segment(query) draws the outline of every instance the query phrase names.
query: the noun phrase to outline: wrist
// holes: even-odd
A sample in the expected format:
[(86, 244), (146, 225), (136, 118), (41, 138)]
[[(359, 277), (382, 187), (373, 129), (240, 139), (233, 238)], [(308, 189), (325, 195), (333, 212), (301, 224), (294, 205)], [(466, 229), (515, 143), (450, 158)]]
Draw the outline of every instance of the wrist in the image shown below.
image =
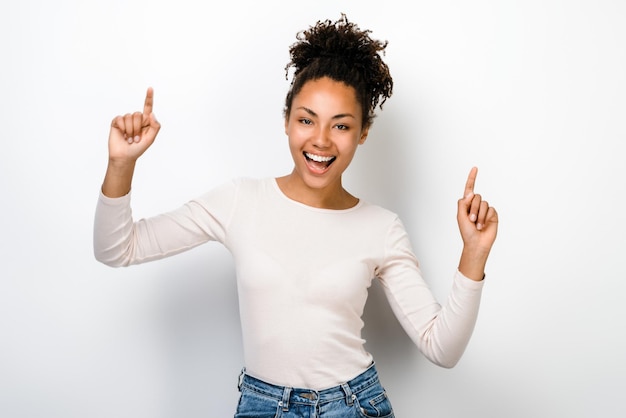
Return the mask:
[(109, 156), (107, 169), (115, 171), (124, 171), (133, 170), (136, 163), (136, 159), (124, 158), (118, 158)]
[(475, 246), (464, 245), (462, 249), (462, 257), (464, 257), (477, 262), (481, 262), (485, 263), (488, 258), (490, 251), (489, 249)]
[(102, 186), (102, 192), (105, 196), (114, 198), (124, 196), (130, 192), (135, 164), (134, 162), (130, 162), (116, 161), (110, 158)]
[(465, 276), (476, 281), (481, 281), (484, 277), (486, 264), (489, 252), (481, 249), (470, 248), (464, 247), (460, 259), (458, 269)]

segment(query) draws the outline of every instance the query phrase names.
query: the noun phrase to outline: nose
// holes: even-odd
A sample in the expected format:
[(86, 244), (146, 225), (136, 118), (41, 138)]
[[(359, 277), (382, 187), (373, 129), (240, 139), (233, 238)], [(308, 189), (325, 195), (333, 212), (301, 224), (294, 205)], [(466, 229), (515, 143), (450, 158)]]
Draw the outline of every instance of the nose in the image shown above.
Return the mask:
[(324, 149), (329, 147), (331, 142), (329, 129), (322, 127), (316, 130), (312, 139), (313, 146), (319, 149)]

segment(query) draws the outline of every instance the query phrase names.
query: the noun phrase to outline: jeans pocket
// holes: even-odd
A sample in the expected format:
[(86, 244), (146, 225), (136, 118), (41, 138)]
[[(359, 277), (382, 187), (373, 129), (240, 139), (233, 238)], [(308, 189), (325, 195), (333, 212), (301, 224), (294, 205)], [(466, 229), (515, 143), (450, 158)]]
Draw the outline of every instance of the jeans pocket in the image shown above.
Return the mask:
[(279, 401), (273, 398), (269, 397), (250, 389), (242, 387), (240, 396), (236, 411), (235, 418), (277, 418), (281, 416), (282, 408), (280, 408)]
[(393, 418), (394, 416), (392, 406), (385, 390), (379, 385), (375, 385), (357, 394), (355, 403), (361, 416), (365, 418)]

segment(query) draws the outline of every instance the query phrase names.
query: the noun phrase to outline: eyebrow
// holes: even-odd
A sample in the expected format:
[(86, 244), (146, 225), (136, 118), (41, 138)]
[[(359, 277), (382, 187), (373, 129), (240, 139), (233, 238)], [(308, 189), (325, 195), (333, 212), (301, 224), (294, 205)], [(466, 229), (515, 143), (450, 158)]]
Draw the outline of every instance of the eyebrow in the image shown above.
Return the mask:
[[(349, 113), (341, 113), (343, 114), (338, 114), (333, 116), (331, 119), (340, 119), (345, 117), (349, 117), (355, 119), (356, 119), (355, 116)], [(310, 109), (304, 106), (302, 106), (295, 108), (298, 109), (303, 110), (312, 116), (317, 117), (317, 113)]]

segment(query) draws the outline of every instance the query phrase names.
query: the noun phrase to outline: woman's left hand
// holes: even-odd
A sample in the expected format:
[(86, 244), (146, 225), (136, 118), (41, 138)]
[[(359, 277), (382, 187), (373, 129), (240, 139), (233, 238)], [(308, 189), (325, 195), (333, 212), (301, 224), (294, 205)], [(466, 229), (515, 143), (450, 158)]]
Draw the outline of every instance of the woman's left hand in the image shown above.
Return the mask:
[(459, 199), (458, 204), (457, 220), (464, 246), (463, 250), (464, 254), (484, 265), (497, 235), (498, 223), (498, 215), (495, 208), (491, 207), (486, 200), (483, 200), (482, 195), (473, 193), (478, 170), (474, 166), (468, 175), (463, 198)]

